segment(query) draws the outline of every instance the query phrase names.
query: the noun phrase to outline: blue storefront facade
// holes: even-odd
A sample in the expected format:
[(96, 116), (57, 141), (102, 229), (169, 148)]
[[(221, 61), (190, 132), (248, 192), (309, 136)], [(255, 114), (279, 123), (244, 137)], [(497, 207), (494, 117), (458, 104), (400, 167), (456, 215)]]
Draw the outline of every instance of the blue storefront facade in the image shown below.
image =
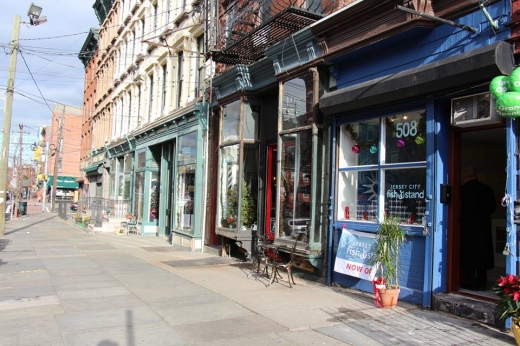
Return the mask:
[[(402, 254), (401, 287), (400, 299), (431, 308), (436, 293), (453, 292), (483, 297), (485, 293), (465, 292), (461, 289), (460, 246), (460, 187), (464, 181), (463, 172), (467, 165), (478, 167), (480, 179), (493, 187), (498, 208), (492, 216), (495, 269), (488, 271), (488, 292), (492, 281), (505, 273), (516, 273), (516, 226), (513, 221), (513, 202), (516, 198), (517, 180), (515, 151), (517, 131), (515, 121), (496, 118), (493, 107), (494, 101), (488, 92), (491, 79), (498, 75), (508, 75), (515, 67), (512, 45), (507, 42), (510, 35), (510, 2), (500, 1), (485, 6), (466, 4), (464, 11), (453, 9), (449, 24), (429, 19), (431, 25), (420, 23), (378, 41), (351, 50), (338, 43), (342, 34), (334, 35), (335, 26), (324, 20), (310, 28), (321, 43), (329, 49), (323, 58), (332, 65), (329, 91), (320, 98), (320, 111), (332, 121), (331, 205), (327, 281), (369, 292), (373, 291), (372, 282), (333, 271), (340, 234), (344, 228), (368, 234), (375, 234), (380, 220), (389, 215), (399, 218), (408, 235)], [(338, 24), (355, 14), (355, 5), (335, 13)]]

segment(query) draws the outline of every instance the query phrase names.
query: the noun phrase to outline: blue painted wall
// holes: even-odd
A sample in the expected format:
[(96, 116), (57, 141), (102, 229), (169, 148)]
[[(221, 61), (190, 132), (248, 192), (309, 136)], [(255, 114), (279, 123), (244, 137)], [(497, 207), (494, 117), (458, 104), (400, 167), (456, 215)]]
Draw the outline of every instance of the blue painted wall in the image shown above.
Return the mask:
[(503, 14), (509, 13), (507, 1), (492, 4), (487, 8), (492, 18), (499, 20), (499, 31), (494, 33), (483, 12), (479, 10), (453, 21), (477, 28), (478, 32), (474, 34), (469, 31), (448, 25), (444, 25), (434, 28), (417, 28), (341, 57), (334, 60), (334, 67), (339, 89), (362, 82), (385, 76), (452, 56), (500, 41), (503, 41), (509, 37), (510, 28), (503, 25), (503, 21), (509, 17)]
[[(508, 1), (502, 1), (486, 7), (492, 18), (499, 22), (499, 30), (494, 33), (484, 13), (477, 8), (475, 12), (453, 21), (479, 29), (476, 34), (453, 26), (443, 25), (434, 29), (426, 28), (418, 28), (333, 60), (338, 89), (392, 74), (476, 49), (509, 38), (510, 28), (503, 25), (510, 19), (510, 5)], [(439, 202), (437, 197), (440, 183), (448, 183), (449, 143), (450, 116), (445, 111), (450, 109), (449, 100), (432, 100), (416, 100), (427, 110), (428, 120), (427, 195), (431, 195), (430, 219), (431, 225), (425, 235), (416, 227), (411, 230), (412, 235), (403, 248), (401, 261), (403, 265), (400, 275), (401, 292), (400, 299), (430, 307), (432, 292), (442, 292), (446, 290), (447, 252), (447, 228), (448, 206)], [(373, 292), (372, 283), (331, 271), (331, 281), (349, 287), (368, 292)], [(345, 225), (345, 221), (337, 222), (331, 219), (332, 229), (330, 234), (332, 238), (330, 264), (332, 269), (341, 230)], [(377, 225), (364, 225), (347, 222), (346, 227), (375, 233)], [(376, 114), (349, 114), (349, 121)], [(386, 108), (387, 113), (393, 112), (395, 107), (405, 110), (411, 105), (399, 105)], [(347, 121), (338, 119), (337, 125)], [(334, 181), (331, 190), (335, 191)]]

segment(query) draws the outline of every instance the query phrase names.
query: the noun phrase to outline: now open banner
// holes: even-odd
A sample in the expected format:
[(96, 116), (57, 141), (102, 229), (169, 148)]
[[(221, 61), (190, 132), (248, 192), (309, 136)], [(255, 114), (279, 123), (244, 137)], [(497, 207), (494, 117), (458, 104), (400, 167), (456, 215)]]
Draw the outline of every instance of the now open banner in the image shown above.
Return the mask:
[(335, 260), (334, 271), (340, 273), (359, 278), (371, 281), (373, 280), (376, 274), (376, 264), (371, 264), (371, 260), (373, 256), (373, 250), (376, 238), (376, 234), (364, 233), (346, 229), (343, 229), (341, 235)]

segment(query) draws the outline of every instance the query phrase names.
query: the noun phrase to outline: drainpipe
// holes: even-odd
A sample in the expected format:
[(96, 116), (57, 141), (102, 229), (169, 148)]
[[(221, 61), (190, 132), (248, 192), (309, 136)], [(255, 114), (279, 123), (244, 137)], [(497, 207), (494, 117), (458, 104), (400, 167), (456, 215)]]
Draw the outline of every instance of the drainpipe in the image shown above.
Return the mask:
[[(328, 217), (329, 221), (328, 229), (327, 250), (327, 274), (326, 282), (327, 286), (331, 285), (333, 267), (332, 269), (332, 254), (333, 246), (334, 226), (332, 222), (333, 214), (334, 213), (330, 212)], [(336, 161), (335, 157), (336, 153), (336, 141), (335, 136), (332, 142), (332, 153), (331, 155), (332, 159), (331, 166), (329, 166), (329, 169), (333, 168), (336, 169)], [(331, 174), (330, 179), (331, 181), (329, 185), (331, 190), (331, 198), (330, 202), (332, 202), (332, 195), (335, 190), (335, 174)], [(336, 119), (333, 119), (332, 126), (334, 132), (336, 128)]]

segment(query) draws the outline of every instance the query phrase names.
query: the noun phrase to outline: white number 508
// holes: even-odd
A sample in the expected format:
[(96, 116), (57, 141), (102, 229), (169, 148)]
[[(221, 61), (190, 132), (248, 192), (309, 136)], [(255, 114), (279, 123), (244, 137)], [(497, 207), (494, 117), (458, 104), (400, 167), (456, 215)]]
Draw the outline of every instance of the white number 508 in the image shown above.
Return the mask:
[(403, 137), (416, 136), (418, 131), (417, 126), (417, 121), (413, 120), (409, 122), (400, 123), (396, 123), (396, 137), (399, 138)]

